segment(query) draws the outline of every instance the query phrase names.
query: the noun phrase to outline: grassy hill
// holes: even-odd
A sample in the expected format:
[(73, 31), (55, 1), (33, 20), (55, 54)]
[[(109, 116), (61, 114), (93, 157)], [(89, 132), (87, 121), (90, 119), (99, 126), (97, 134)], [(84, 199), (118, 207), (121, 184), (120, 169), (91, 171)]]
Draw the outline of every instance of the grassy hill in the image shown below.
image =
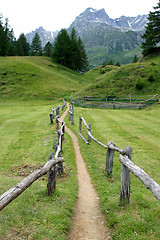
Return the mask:
[(68, 96), (72, 93), (76, 91), (83, 86), (83, 75), (77, 73), (61, 65), (55, 64), (50, 58), (40, 57), (0, 57), (0, 92), (1, 98), (6, 99), (14, 98), (27, 99), (55, 99), (61, 97)]
[(81, 95), (100, 95), (98, 94), (105, 95), (125, 95), (129, 94), (134, 95), (144, 95), (149, 94), (160, 93), (160, 56), (156, 56), (156, 57), (143, 61), (133, 64), (124, 65), (120, 67), (110, 66), (103, 66), (97, 67), (86, 73), (86, 77), (94, 79), (94, 81), (86, 87), (80, 90), (79, 93)]
[(31, 99), (52, 100), (64, 97), (68, 98), (77, 96), (78, 94), (83, 95), (125, 95), (129, 94), (134, 95), (142, 95), (160, 93), (160, 56), (159, 56), (133, 64), (129, 64), (119, 67), (104, 65), (95, 68), (84, 74), (77, 73), (61, 65), (54, 63), (51, 58), (43, 57), (0, 57), (0, 93), (1, 99), (16, 99), (27, 100)]

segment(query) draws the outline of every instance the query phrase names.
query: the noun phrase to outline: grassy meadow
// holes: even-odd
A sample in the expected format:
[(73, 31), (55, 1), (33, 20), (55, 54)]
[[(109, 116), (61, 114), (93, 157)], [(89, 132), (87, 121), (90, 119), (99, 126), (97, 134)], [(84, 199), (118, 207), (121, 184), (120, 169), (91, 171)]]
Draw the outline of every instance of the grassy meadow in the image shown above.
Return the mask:
[[(160, 93), (160, 56), (145, 61), (120, 67), (110, 66), (99, 66), (84, 74), (76, 73), (60, 65), (54, 63), (51, 59), (44, 57), (0, 57), (0, 186), (0, 195), (18, 183), (26, 176), (38, 168), (42, 167), (47, 162), (49, 154), (52, 150), (53, 143), (56, 139), (55, 125), (50, 125), (49, 114), (52, 108), (62, 104), (62, 98), (69, 100), (78, 94), (87, 95), (111, 94), (120, 95), (134, 94), (139, 95)], [(77, 196), (78, 186), (74, 151), (70, 137), (66, 133), (62, 155), (65, 160), (64, 166), (65, 172), (63, 177), (58, 177), (56, 192), (52, 197), (46, 196), (47, 186), (47, 176), (42, 177), (34, 183), (16, 199), (0, 212), (0, 240), (28, 239), (63, 240), (67, 239), (67, 234), (70, 230), (72, 213)], [(107, 227), (111, 230), (112, 240), (150, 240), (148, 239), (159, 240), (160, 236), (160, 205), (151, 192), (145, 188), (138, 178), (131, 174), (131, 192), (130, 205), (126, 207), (119, 207), (121, 165), (118, 159), (118, 153), (115, 153), (114, 161), (113, 176), (107, 179), (105, 173), (106, 150), (92, 141), (90, 145), (86, 145), (80, 137), (79, 139), (80, 147), (88, 169), (91, 175), (93, 183), (99, 195), (101, 207), (106, 219)], [(133, 162), (145, 170), (147, 174), (160, 184), (160, 176), (159, 172), (160, 166), (160, 104), (156, 103), (148, 108), (141, 110), (88, 109), (75, 107), (75, 126), (71, 125), (67, 116), (65, 120), (67, 124), (77, 135), (79, 116), (84, 117), (87, 123), (92, 122), (92, 135), (105, 144), (109, 141), (113, 142), (119, 147), (123, 149), (128, 145), (133, 148)], [(143, 84), (142, 90), (135, 87), (138, 82)], [(87, 138), (86, 132), (83, 124), (82, 133)]]
[(69, 97), (71, 93), (75, 92), (82, 87), (89, 81), (86, 77), (84, 81), (84, 75), (71, 70), (59, 64), (53, 62), (51, 58), (43, 57), (0, 57), (0, 94), (2, 99), (17, 99), (17, 98), (25, 100), (32, 99), (54, 100), (58, 98)]
[[(158, 240), (160, 236), (160, 203), (155, 198), (149, 189), (148, 191), (138, 178), (131, 174), (131, 188), (130, 205), (125, 207), (119, 207), (119, 200), (121, 181), (120, 183), (121, 165), (118, 159), (119, 154), (115, 153), (114, 157), (113, 176), (109, 178), (106, 177), (105, 172), (106, 150), (93, 141), (91, 141), (90, 145), (86, 145), (79, 136), (80, 147), (88, 169), (91, 175), (93, 183), (99, 194), (101, 207), (106, 219), (107, 225), (111, 230), (112, 236), (114, 240), (131, 240), (138, 239), (149, 240), (151, 239)], [(84, 117), (87, 123), (91, 123), (92, 135), (106, 145), (108, 140), (114, 143), (123, 150), (128, 145), (133, 148), (133, 152), (132, 161), (141, 168), (160, 185), (160, 177), (159, 173), (160, 165), (160, 111), (160, 104), (155, 104), (143, 110), (115, 110), (89, 109), (74, 107), (75, 121), (75, 126), (72, 126), (70, 122), (66, 119), (68, 125), (77, 135), (79, 120), (79, 116)], [(82, 124), (82, 134), (87, 140), (87, 134), (84, 124)]]
[[(56, 190), (53, 196), (51, 197), (46, 196), (47, 188), (47, 174), (35, 182), (24, 192), (1, 211), (0, 216), (0, 240), (12, 239), (54, 239), (63, 240), (70, 227), (73, 207), (77, 197), (77, 187), (76, 170), (73, 146), (70, 138), (66, 133), (62, 155), (65, 159), (64, 168), (64, 173), (63, 177), (58, 177)], [(55, 140), (57, 140), (55, 129), (55, 125), (50, 125), (49, 114), (54, 107), (55, 107), (62, 102), (55, 102), (53, 103), (45, 101), (28, 101), (23, 102), (15, 101), (5, 101), (0, 104), (0, 147), (1, 151), (0, 160), (0, 195), (15, 185), (32, 172), (43, 166), (48, 160), (49, 153), (53, 151), (52, 147)]]

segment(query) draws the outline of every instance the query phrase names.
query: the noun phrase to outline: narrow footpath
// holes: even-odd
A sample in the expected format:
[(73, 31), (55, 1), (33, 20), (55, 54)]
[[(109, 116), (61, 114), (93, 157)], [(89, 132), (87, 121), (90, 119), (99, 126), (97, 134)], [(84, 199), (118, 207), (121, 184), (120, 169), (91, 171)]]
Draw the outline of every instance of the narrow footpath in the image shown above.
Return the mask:
[[(95, 190), (92, 185), (90, 176), (87, 171), (86, 166), (81, 154), (79, 145), (77, 137), (70, 129), (66, 127), (65, 129), (67, 133), (71, 136), (73, 143), (76, 156), (76, 160), (78, 175), (78, 185), (79, 183), (78, 197), (74, 211), (73, 222), (72, 230), (70, 236), (69, 234), (69, 239), (74, 240), (104, 240), (111, 239), (107, 230), (105, 226), (105, 221), (104, 217), (101, 213), (99, 205), (99, 199), (97, 194)], [(67, 104), (67, 108), (65, 112), (61, 116), (60, 120), (63, 121), (63, 120), (67, 114), (69, 108), (69, 104)]]

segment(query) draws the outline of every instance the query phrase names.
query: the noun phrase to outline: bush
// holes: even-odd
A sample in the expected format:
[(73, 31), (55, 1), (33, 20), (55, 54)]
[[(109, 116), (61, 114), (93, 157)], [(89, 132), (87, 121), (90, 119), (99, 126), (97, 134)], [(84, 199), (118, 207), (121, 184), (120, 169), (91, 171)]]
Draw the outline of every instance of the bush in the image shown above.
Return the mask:
[(144, 83), (143, 79), (139, 77), (136, 81), (136, 86), (135, 86), (137, 90), (142, 90), (144, 87)]
[(153, 75), (149, 75), (147, 80), (150, 82), (153, 82), (155, 80)]
[(100, 74), (104, 74), (106, 72), (105, 69), (100, 69)]

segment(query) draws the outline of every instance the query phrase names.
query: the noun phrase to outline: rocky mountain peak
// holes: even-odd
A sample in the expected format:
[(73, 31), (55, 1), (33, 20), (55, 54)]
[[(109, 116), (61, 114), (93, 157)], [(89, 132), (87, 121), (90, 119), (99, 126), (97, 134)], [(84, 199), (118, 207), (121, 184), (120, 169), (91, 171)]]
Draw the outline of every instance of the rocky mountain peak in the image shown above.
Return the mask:
[(86, 10), (79, 15), (76, 19), (76, 21), (80, 21), (84, 20), (82, 21), (95, 22), (104, 22), (108, 24), (112, 23), (111, 22), (111, 20), (105, 11), (105, 9), (103, 8), (99, 10), (91, 8), (87, 8)]

